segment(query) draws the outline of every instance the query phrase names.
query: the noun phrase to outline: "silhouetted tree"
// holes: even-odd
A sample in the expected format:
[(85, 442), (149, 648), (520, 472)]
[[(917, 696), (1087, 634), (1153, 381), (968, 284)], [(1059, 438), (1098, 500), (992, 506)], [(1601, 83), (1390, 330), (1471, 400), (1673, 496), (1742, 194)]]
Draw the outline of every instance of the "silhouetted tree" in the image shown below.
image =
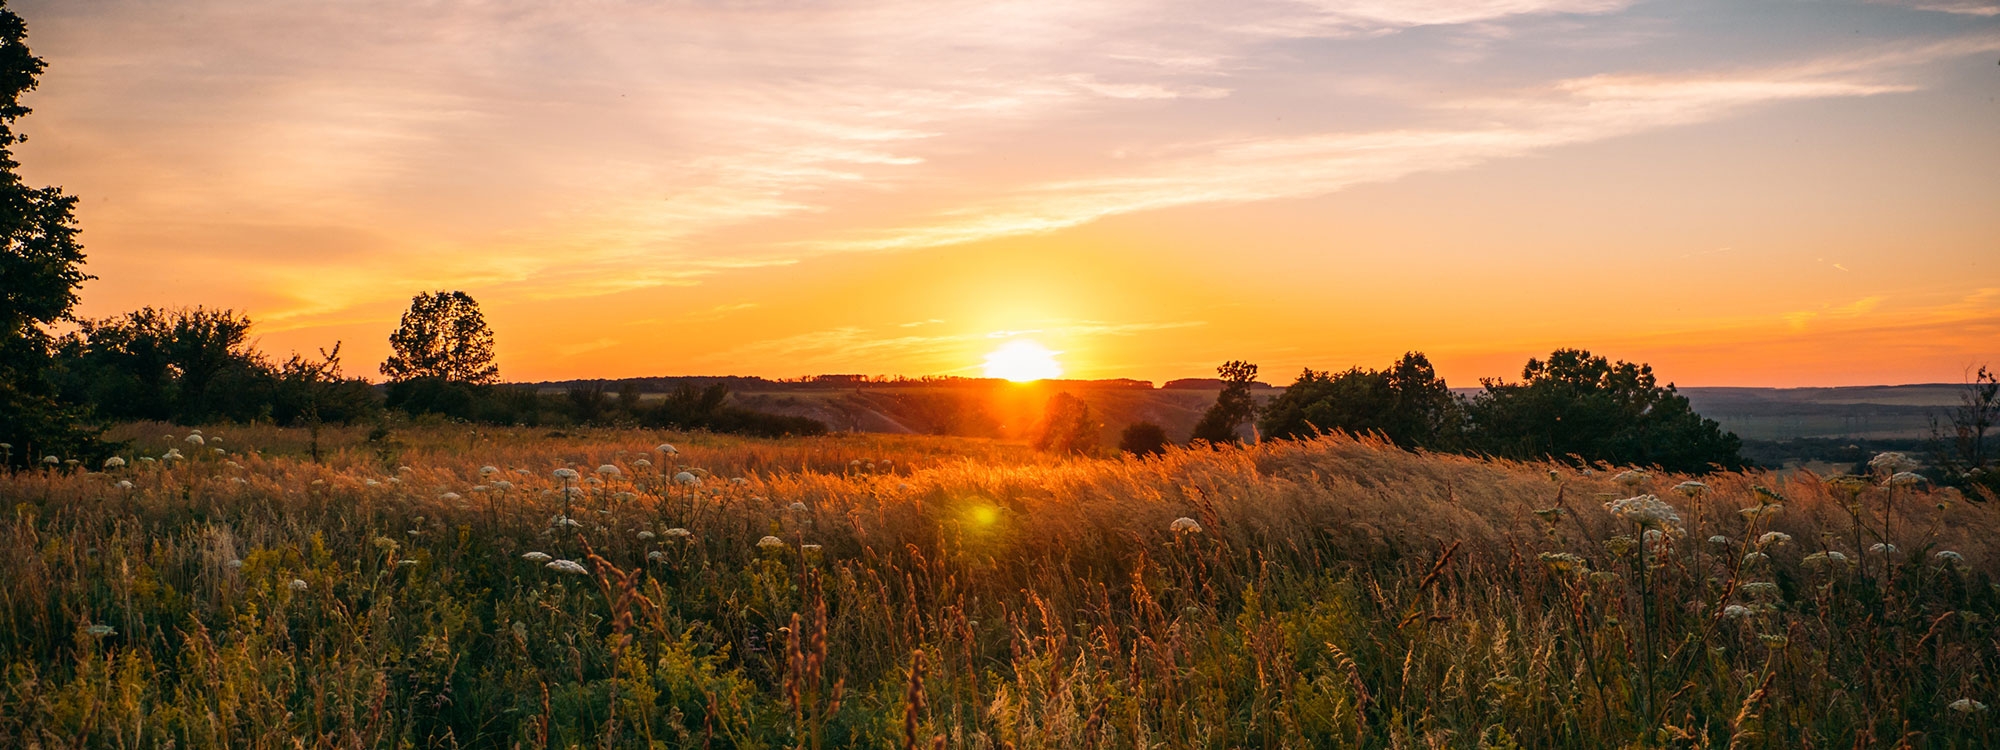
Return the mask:
[(115, 419), (170, 419), (191, 425), (219, 418), (242, 421), (269, 416), (275, 369), (247, 344), (251, 320), (228, 310), (189, 309), (161, 310), (149, 307), (120, 316), (80, 322), (77, 330), (62, 339), (57, 350), (64, 367), (64, 394), (91, 403), (99, 415)]
[(497, 382), (498, 372), (494, 360), (494, 338), (475, 300), (461, 291), (439, 292), (416, 295), (390, 340), (394, 354), (381, 365), (381, 372), (395, 382), (422, 379), (432, 379), (456, 383), (487, 384)]
[(1264, 406), (1259, 424), (1263, 436), (1271, 438), (1309, 437), (1323, 431), (1340, 430), (1352, 433), (1380, 433), (1401, 447), (1443, 449), (1456, 447), (1462, 434), (1465, 414), (1461, 401), (1452, 393), (1422, 353), (1410, 352), (1388, 369), (1379, 371), (1356, 368), (1337, 374), (1306, 369), (1287, 390)]
[(1255, 418), (1256, 404), (1251, 393), (1251, 384), (1256, 380), (1257, 366), (1248, 362), (1232, 360), (1217, 367), (1217, 373), (1225, 383), (1215, 403), (1194, 426), (1192, 438), (1213, 444), (1238, 443), (1237, 429), (1239, 425)]
[(81, 283), (92, 277), (81, 271), (85, 260), (73, 214), (77, 199), (55, 187), (31, 188), (22, 181), (11, 147), (26, 139), (13, 130), (14, 122), (31, 111), (20, 102), (23, 94), (33, 89), (46, 64), (28, 50), (24, 20), (0, 3), (0, 441), (12, 447), (2, 452), (11, 464), (22, 465), (48, 454), (83, 457), (97, 448), (97, 429), (86, 424), (87, 408), (61, 399), (49, 373), (53, 339), (46, 326), (70, 319)]
[(1157, 455), (1165, 453), (1169, 442), (1165, 429), (1159, 425), (1145, 420), (1128, 425), (1121, 433), (1119, 450), (1141, 456)]
[(1965, 384), (1960, 394), (1960, 405), (1948, 413), (1944, 424), (1933, 416), (1931, 446), (1934, 462), (1944, 473), (1942, 480), (1977, 490), (1988, 499), (2000, 492), (2000, 472), (1993, 471), (1991, 454), (1995, 449), (1988, 434), (2000, 421), (2000, 375), (1982, 365)]
[(1553, 352), (1547, 361), (1531, 359), (1524, 368), (1522, 382), (1512, 384), (1490, 379), (1483, 381), (1486, 390), (1469, 404), (1477, 445), (1496, 455), (1526, 459), (1575, 456), (1583, 460), (1658, 467), (1672, 471), (1702, 473), (1717, 469), (1742, 469), (1741, 440), (1695, 412), (1671, 384), (1659, 386), (1649, 365), (1621, 362), (1613, 363), (1582, 350), (1563, 349)]
[(1045, 409), (1041, 428), (1033, 442), (1034, 447), (1039, 450), (1090, 455), (1097, 451), (1099, 424), (1093, 418), (1088, 404), (1066, 392), (1059, 392), (1050, 398)]

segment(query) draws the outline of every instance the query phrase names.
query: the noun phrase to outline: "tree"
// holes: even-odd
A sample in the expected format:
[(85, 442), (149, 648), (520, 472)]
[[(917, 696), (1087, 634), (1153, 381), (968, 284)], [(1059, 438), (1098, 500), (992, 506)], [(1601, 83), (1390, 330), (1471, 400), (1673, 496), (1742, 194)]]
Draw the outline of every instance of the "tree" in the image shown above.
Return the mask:
[(1960, 405), (1948, 414), (1948, 428), (1933, 417), (1931, 449), (1938, 467), (1944, 472), (1946, 480), (1990, 493), (2000, 493), (2000, 476), (1988, 465), (1993, 462), (1989, 455), (1995, 447), (1987, 435), (2000, 421), (2000, 375), (1982, 365), (1965, 384), (1960, 394)]
[(1098, 446), (1098, 424), (1093, 418), (1088, 404), (1066, 392), (1059, 392), (1050, 398), (1045, 409), (1041, 429), (1033, 443), (1036, 450), (1087, 455), (1095, 453)]
[(26, 47), (26, 22), (0, 2), (0, 441), (13, 447), (3, 453), (22, 465), (47, 454), (76, 455), (95, 448), (97, 429), (86, 426), (87, 408), (61, 400), (49, 373), (53, 339), (46, 327), (71, 318), (80, 285), (91, 276), (81, 271), (85, 261), (73, 213), (77, 200), (57, 187), (30, 188), (19, 177), (11, 146), (26, 140), (13, 129), (14, 122), (31, 111), (21, 103), (21, 96), (34, 88), (46, 64)]
[(498, 370), (493, 361), (494, 338), (475, 300), (462, 291), (419, 293), (402, 317), (399, 327), (389, 338), (394, 354), (381, 365), (381, 372), (395, 382), (423, 379), (482, 385), (498, 382)]
[(1157, 424), (1145, 420), (1128, 425), (1122, 432), (1119, 446), (1121, 451), (1140, 456), (1158, 455), (1166, 452), (1169, 440), (1164, 428)]
[(62, 339), (57, 351), (64, 368), (63, 385), (65, 396), (93, 405), (99, 416), (117, 419), (171, 419), (194, 425), (215, 418), (246, 420), (267, 416), (274, 368), (247, 344), (251, 320), (230, 310), (186, 309), (163, 310), (148, 307), (119, 316), (79, 322), (78, 329)]
[(1378, 433), (1402, 447), (1441, 449), (1456, 447), (1464, 420), (1464, 408), (1422, 353), (1410, 352), (1388, 369), (1379, 371), (1356, 368), (1336, 374), (1305, 369), (1296, 382), (1265, 406), (1258, 426), (1265, 437), (1284, 439), (1309, 437), (1330, 429), (1354, 433)]
[(1225, 384), (1215, 403), (1196, 424), (1192, 437), (1213, 444), (1238, 443), (1237, 429), (1240, 424), (1254, 419), (1256, 408), (1254, 398), (1251, 394), (1251, 385), (1256, 380), (1257, 366), (1248, 362), (1232, 360), (1217, 367), (1218, 374)]
[(1523, 382), (1511, 384), (1491, 379), (1483, 381), (1486, 390), (1469, 405), (1477, 445), (1495, 455), (1525, 459), (1576, 457), (1585, 461), (1660, 467), (1665, 470), (1696, 473), (1742, 468), (1741, 442), (1734, 434), (1723, 432), (1718, 424), (1695, 413), (1671, 384), (1659, 385), (1649, 365), (1621, 362), (1613, 363), (1582, 350), (1566, 349), (1554, 351), (1546, 361), (1531, 359), (1523, 369)]

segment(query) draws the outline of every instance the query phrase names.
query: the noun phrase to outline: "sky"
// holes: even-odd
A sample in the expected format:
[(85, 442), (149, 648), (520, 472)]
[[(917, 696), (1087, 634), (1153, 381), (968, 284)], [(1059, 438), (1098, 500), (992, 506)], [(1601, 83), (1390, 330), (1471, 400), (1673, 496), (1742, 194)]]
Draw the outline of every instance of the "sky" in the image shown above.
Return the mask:
[(1642, 363), (1679, 385), (1814, 386), (1956, 381), (2000, 353), (2000, 0), (1236, 0), (1232, 2), (440, 0), (14, 0), (47, 64), (17, 151), (25, 179), (75, 193), (91, 273), (78, 314), (101, 318), (145, 306), (230, 308), (253, 317), (258, 346), (277, 356), (340, 344), (348, 375), (374, 377), (400, 313), (420, 291), (463, 289), (482, 304), (507, 381), (696, 374), (794, 376), (829, 373), (974, 376), (1003, 347), (1051, 350), (1066, 377), (1199, 378), (1232, 358), (1259, 363), (1266, 381), (1284, 385), (1302, 369), (1383, 368), (1407, 351), (1424, 351), (1453, 386), (1518, 375), (1526, 359), (1566, 346)]

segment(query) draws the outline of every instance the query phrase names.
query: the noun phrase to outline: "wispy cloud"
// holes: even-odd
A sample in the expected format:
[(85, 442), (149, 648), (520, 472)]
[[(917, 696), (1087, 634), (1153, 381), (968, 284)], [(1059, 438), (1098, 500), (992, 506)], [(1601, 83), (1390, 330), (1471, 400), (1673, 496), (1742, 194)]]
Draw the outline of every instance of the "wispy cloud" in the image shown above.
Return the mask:
[(1719, 119), (1750, 106), (1793, 100), (1871, 96), (1915, 90), (1910, 84), (1883, 82), (1871, 66), (2000, 49), (2000, 38), (1983, 39), (1909, 50), (1880, 51), (1776, 69), (1669, 76), (1608, 74), (1562, 80), (1551, 85), (1494, 96), (1439, 103), (1435, 109), (1468, 114), (1481, 124), (1459, 129), (1402, 129), (1251, 139), (1215, 144), (1193, 155), (1151, 163), (1127, 174), (1038, 184), (1005, 197), (950, 209), (929, 221), (848, 239), (805, 241), (801, 246), (822, 251), (857, 251), (932, 247), (1059, 230), (1115, 215), (1204, 203), (1235, 203), (1321, 195), (1359, 184), (1389, 181), (1417, 173), (1457, 169), (1556, 147)]

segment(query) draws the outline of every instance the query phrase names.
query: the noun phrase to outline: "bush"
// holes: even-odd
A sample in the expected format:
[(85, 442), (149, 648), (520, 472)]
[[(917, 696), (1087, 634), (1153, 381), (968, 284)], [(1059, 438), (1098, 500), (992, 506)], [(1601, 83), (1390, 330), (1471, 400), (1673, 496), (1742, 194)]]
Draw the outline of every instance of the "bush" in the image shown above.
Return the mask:
[(1659, 385), (1649, 365), (1607, 361), (1582, 350), (1566, 349), (1554, 351), (1547, 361), (1531, 359), (1524, 369), (1522, 383), (1484, 381), (1485, 391), (1471, 402), (1470, 411), (1477, 446), (1496, 455), (1523, 459), (1575, 457), (1584, 461), (1659, 467), (1667, 470), (1700, 473), (1744, 468), (1739, 439), (1693, 411), (1671, 384)]
[(1311, 437), (1325, 431), (1338, 430), (1353, 433), (1380, 433), (1401, 447), (1441, 449), (1458, 446), (1465, 418), (1464, 408), (1422, 353), (1410, 352), (1389, 369), (1379, 371), (1356, 368), (1337, 374), (1306, 369), (1285, 392), (1264, 406), (1260, 427), (1264, 437), (1277, 439)]
[(1164, 454), (1170, 442), (1164, 428), (1151, 422), (1141, 421), (1129, 425), (1122, 431), (1119, 446), (1121, 451), (1141, 456)]

